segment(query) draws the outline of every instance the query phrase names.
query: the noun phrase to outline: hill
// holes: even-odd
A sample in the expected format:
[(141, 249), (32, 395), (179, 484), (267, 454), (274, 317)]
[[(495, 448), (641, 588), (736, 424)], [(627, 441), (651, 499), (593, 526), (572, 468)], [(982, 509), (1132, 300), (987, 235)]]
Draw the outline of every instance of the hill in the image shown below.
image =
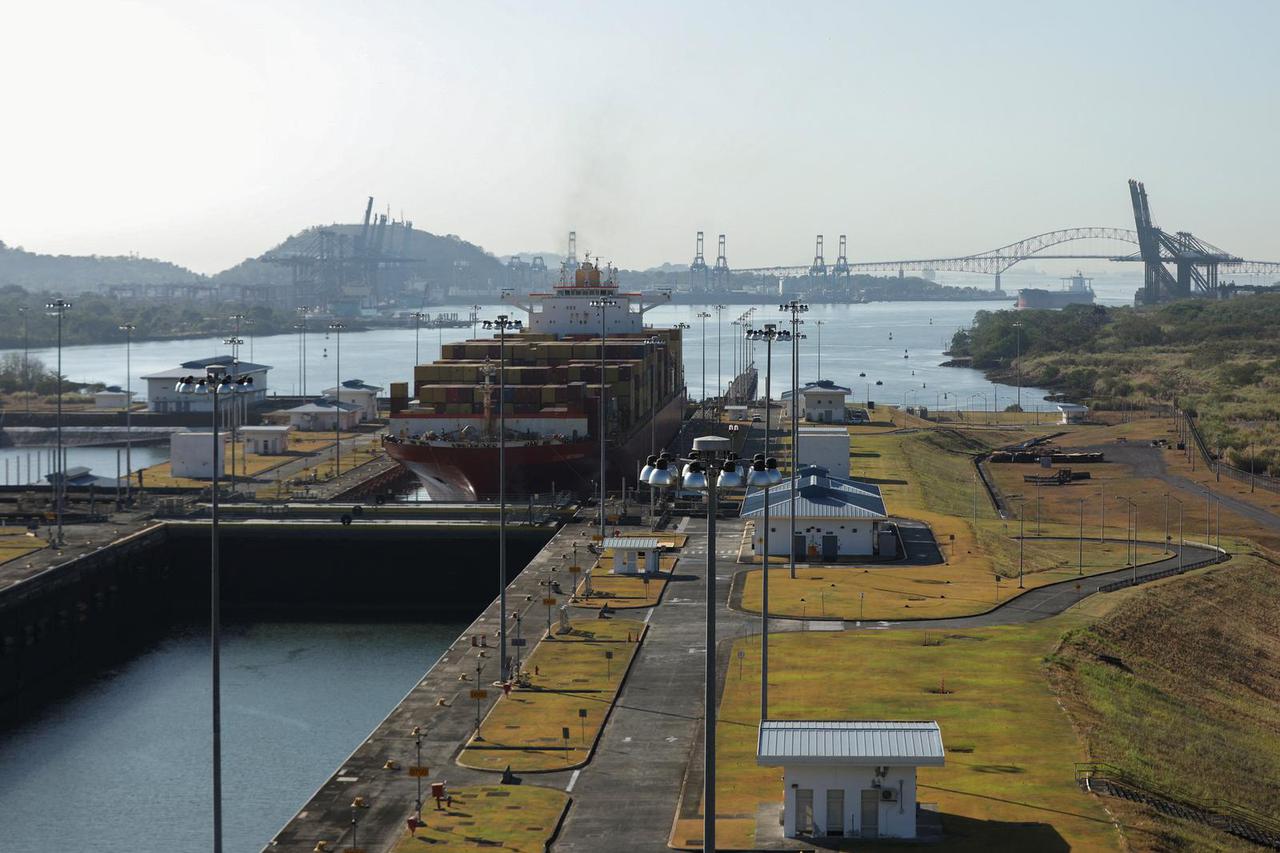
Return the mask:
[(9, 247), (0, 240), (0, 286), (16, 286), (35, 291), (54, 291), (69, 294), (95, 289), (101, 285), (183, 283), (197, 281), (201, 276), (181, 266), (163, 260), (126, 256), (99, 256), (49, 255), (30, 252), (20, 247)]

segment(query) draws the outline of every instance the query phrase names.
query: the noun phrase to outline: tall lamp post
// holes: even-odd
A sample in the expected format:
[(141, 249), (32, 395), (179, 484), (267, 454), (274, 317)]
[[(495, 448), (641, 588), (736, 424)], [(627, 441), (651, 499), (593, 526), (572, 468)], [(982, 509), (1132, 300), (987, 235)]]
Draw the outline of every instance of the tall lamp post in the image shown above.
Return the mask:
[(817, 328), (816, 373), (816, 379), (820, 381), (822, 377), (821, 364), (821, 330), (826, 321), (820, 319), (815, 321), (815, 325)]
[(57, 322), (56, 431), (57, 457), (55, 469), (54, 491), (58, 546), (64, 545), (63, 528), (63, 507), (65, 495), (65, 464), (62, 431), (62, 347), (63, 318), (73, 304), (58, 298), (46, 304), (46, 309), (50, 315), (56, 317)]
[(611, 298), (599, 298), (590, 300), (589, 305), (599, 310), (601, 322), (600, 380), (598, 427), (599, 435), (599, 532), (602, 542), (605, 535), (606, 511), (605, 505), (606, 497), (606, 451), (607, 431), (606, 427), (607, 349), (607, 311), (609, 307), (618, 305), (617, 301)]
[(799, 342), (803, 336), (797, 327), (805, 322), (798, 316), (808, 311), (808, 305), (792, 300), (779, 306), (780, 311), (790, 312), (791, 372), (791, 453), (790, 476), (791, 499), (790, 503), (788, 552), (789, 556), (789, 578), (796, 579), (795, 519), (797, 478), (799, 459), (798, 455), (799, 377)]
[[(231, 404), (231, 408), (228, 418), (231, 435), (230, 447), (231, 455), (230, 478), (230, 491), (233, 501), (236, 494), (237, 437), (237, 430), (240, 402), (233, 397)], [(239, 347), (245, 342), (236, 335), (225, 339), (223, 343), (231, 347), (232, 359), (232, 374), (239, 375)], [(233, 319), (237, 319), (237, 326), (242, 315), (233, 315)]]
[(132, 404), (131, 381), (131, 336), (136, 327), (133, 323), (126, 323), (119, 326), (119, 330), (125, 332), (126, 338), (126, 435), (125, 461), (125, 499), (127, 505), (131, 500), (131, 476), (132, 472), (131, 461), (131, 422)]
[(706, 393), (706, 347), (707, 343), (706, 332), (706, 320), (712, 316), (709, 312), (703, 311), (695, 315), (701, 322), (702, 351), (701, 362), (701, 375), (700, 398), (701, 402), (700, 411), (705, 418), (705, 408), (708, 397)]
[(724, 388), (723, 383), (721, 360), (722, 348), (722, 313), (728, 306), (721, 304), (715, 304), (712, 309), (716, 312), (716, 322), (717, 344), (716, 350), (717, 362), (717, 386), (716, 395), (718, 398), (722, 396)]
[(335, 355), (335, 398), (334, 402), (335, 414), (335, 446), (334, 450), (335, 460), (335, 478), (341, 474), (340, 450), (341, 434), (341, 373), (340, 369), (341, 339), (341, 332), (345, 327), (343, 323), (334, 321), (328, 324), (328, 329), (336, 334)]
[[(761, 721), (768, 719), (768, 628), (769, 534), (769, 487), (782, 481), (774, 458), (768, 456), (770, 431), (771, 360), (772, 344), (775, 340), (786, 341), (790, 333), (776, 328), (776, 324), (768, 323), (760, 329), (748, 328), (745, 334), (749, 340), (764, 340), (766, 348), (765, 413), (763, 421), (765, 430), (764, 443), (765, 452), (754, 461), (762, 464), (758, 470), (754, 465), (750, 484), (763, 488), (763, 542), (761, 632)], [(764, 471), (767, 477), (758, 475), (760, 470)]]
[[(705, 568), (706, 602), (706, 642), (704, 696), (704, 787), (703, 850), (714, 851), (716, 846), (715, 751), (717, 706), (716, 651), (716, 609), (718, 602), (716, 592), (716, 524), (720, 491), (738, 490), (744, 485), (736, 456), (730, 449), (730, 439), (717, 436), (702, 436), (694, 439), (694, 447), (683, 473), (683, 488), (706, 493), (707, 499), (707, 518), (708, 540)], [(649, 476), (649, 484), (658, 489), (670, 486), (674, 478), (668, 469), (669, 461), (664, 455), (658, 459)]]
[(1179, 571), (1182, 571), (1184, 564), (1183, 554), (1184, 550), (1183, 525), (1183, 501), (1170, 495), (1169, 497), (1178, 504), (1178, 519), (1179, 541)]
[(499, 543), (500, 665), (501, 679), (504, 683), (510, 678), (507, 635), (506, 598), (507, 583), (506, 534), (505, 407), (505, 337), (508, 330), (517, 331), (522, 328), (522, 321), (513, 319), (504, 313), (491, 320), (483, 321), (483, 327), (487, 330), (497, 329), (499, 342), (498, 387), (498, 437), (499, 457), (498, 461), (499, 499)]
[(419, 311), (415, 311), (409, 316), (414, 320), (415, 356), (414, 362), (415, 366), (421, 363), (420, 354), (420, 323), (429, 316)]
[(300, 320), (296, 326), (299, 330), (300, 335), (299, 364), (299, 393), (302, 398), (306, 398), (307, 376), (306, 372), (307, 348), (307, 320), (310, 313), (318, 307), (302, 305), (297, 308)]
[(1136, 586), (1138, 576), (1137, 569), (1137, 529), (1138, 515), (1136, 502), (1125, 496), (1116, 496), (1118, 500), (1125, 502), (1128, 508), (1126, 518), (1126, 537), (1127, 559), (1131, 558), (1133, 570), (1133, 582)]
[(1012, 325), (1016, 331), (1016, 345), (1015, 364), (1017, 380), (1017, 407), (1020, 414), (1021, 411), (1021, 368), (1020, 361), (1021, 333), (1023, 326), (1022, 321), (1015, 321)]
[(29, 306), (19, 306), (17, 310), (22, 319), (24, 343), (22, 369), (23, 373), (22, 386), (25, 393), (25, 413), (30, 414), (31, 384), (31, 379), (29, 363), (29, 328), (28, 315), (30, 310)]
[(222, 853), (221, 718), (220, 701), (220, 571), (219, 548), (219, 476), (222, 461), (218, 439), (219, 431), (219, 398), (223, 395), (231, 396), (239, 392), (252, 391), (252, 376), (236, 376), (227, 372), (223, 365), (208, 366), (205, 378), (186, 377), (176, 382), (175, 391), (180, 394), (211, 395), (212, 451), (213, 457), (211, 499), (211, 577), (210, 608), (212, 724), (213, 853)]

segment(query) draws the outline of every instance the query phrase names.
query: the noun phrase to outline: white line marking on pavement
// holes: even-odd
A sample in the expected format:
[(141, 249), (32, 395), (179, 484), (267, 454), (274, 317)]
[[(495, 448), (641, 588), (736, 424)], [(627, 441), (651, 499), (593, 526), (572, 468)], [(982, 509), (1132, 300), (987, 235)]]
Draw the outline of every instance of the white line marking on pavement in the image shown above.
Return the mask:
[(566, 793), (571, 793), (579, 777), (580, 769), (574, 770), (565, 789)]
[(643, 622), (646, 626), (649, 622), (652, 616), (655, 611), (654, 608), (650, 608), (647, 612)]

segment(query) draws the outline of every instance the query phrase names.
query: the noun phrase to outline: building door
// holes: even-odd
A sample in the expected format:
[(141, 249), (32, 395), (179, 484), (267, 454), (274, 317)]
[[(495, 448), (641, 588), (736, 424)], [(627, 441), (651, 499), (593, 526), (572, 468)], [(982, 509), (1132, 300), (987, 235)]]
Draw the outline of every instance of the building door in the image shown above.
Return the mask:
[(814, 830), (813, 793), (813, 789), (796, 789), (795, 794), (795, 812), (796, 816), (795, 831), (797, 835), (812, 835)]
[(807, 536), (802, 533), (795, 533), (793, 541), (793, 552), (796, 560), (807, 560)]
[(878, 826), (878, 820), (880, 793), (879, 789), (863, 789), (861, 793), (861, 813), (860, 836), (864, 838), (875, 838), (879, 837)]
[(824, 534), (822, 537), (822, 557), (824, 561), (833, 561), (837, 559), (838, 553), (838, 536), (833, 534)]
[(826, 836), (844, 836), (844, 789), (827, 789), (826, 816)]

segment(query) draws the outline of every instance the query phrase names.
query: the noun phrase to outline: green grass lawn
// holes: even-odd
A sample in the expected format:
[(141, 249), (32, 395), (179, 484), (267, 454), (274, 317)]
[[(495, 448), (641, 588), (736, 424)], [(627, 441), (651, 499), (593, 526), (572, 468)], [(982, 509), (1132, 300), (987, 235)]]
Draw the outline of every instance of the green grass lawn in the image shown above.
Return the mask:
[[(948, 751), (946, 767), (920, 770), (920, 801), (937, 803), (943, 819), (947, 850), (1039, 850), (1064, 845), (1083, 850), (1118, 849), (1122, 844), (1099, 800), (1082, 793), (1074, 783), (1073, 764), (1085, 754), (1044, 676), (1043, 663), (1065, 630), (1085, 624), (1089, 616), (1076, 611), (1027, 627), (1005, 627), (952, 633), (926, 632), (815, 632), (774, 635), (771, 641), (770, 708), (775, 719), (937, 719)], [(758, 767), (754, 761), (758, 718), (758, 639), (739, 640), (732, 655), (720, 711), (718, 809), (724, 847), (742, 849), (752, 846), (757, 806), (782, 800), (779, 769)], [(702, 833), (694, 821), (678, 821), (672, 840), (677, 847)], [(1097, 610), (1117, 599), (1085, 603)], [(736, 648), (746, 654), (740, 676)]]
[(453, 804), (439, 811), (430, 799), (421, 812), (427, 826), (419, 828), (411, 838), (406, 827), (404, 837), (393, 847), (393, 853), (436, 850), (461, 851), (491, 850), (495, 847), (527, 853), (542, 853), (569, 801), (569, 796), (558, 790), (524, 784), (511, 786), (492, 785), (463, 787), (451, 790)]
[[(580, 765), (589, 758), (597, 734), (616, 697), (623, 676), (638, 646), (645, 625), (638, 620), (589, 618), (572, 621), (573, 633), (541, 640), (522, 667), (530, 674), (532, 688), (515, 688), (510, 695), (500, 698), (482, 722), (480, 737), (470, 741), (457, 760), (465, 767), (500, 771), (509, 765), (516, 772), (564, 769)], [(562, 728), (567, 727), (571, 736), (566, 743)], [(605, 652), (612, 652), (612, 660), (606, 658)]]

